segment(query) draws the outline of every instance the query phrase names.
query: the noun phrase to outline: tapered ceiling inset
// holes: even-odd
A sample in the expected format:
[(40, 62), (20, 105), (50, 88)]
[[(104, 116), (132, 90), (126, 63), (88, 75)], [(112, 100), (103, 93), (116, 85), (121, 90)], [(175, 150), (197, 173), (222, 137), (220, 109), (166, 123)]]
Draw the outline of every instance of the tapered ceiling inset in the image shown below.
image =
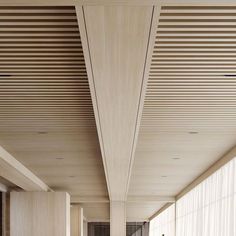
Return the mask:
[(150, 30), (153, 7), (140, 6), (84, 6), (84, 15), (93, 77), (90, 80), (90, 85), (94, 87), (94, 102), (97, 107), (97, 125), (101, 131), (101, 144), (106, 175), (110, 196), (112, 200), (125, 200), (127, 191), (130, 173), (132, 166), (132, 160), (134, 149), (134, 140), (137, 127), (137, 119), (139, 112), (140, 97), (142, 92), (144, 70)]

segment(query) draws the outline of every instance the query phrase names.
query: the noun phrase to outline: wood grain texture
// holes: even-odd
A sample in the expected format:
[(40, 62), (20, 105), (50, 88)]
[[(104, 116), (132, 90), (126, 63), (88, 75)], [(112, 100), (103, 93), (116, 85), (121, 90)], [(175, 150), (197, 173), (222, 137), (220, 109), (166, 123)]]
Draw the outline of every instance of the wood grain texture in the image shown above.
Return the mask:
[(126, 234), (126, 202), (114, 201), (110, 203), (110, 235), (113, 236), (125, 236)]
[(145, 61), (152, 15), (152, 7), (134, 7), (114, 6), (110, 7), (99, 6), (93, 7), (85, 6), (84, 13), (93, 74), (93, 78), (89, 77), (90, 85), (94, 86), (94, 97), (97, 99), (92, 101), (98, 106), (98, 116), (97, 125), (101, 129), (100, 141), (103, 151), (103, 160), (110, 197), (113, 200), (122, 200), (126, 199), (129, 177), (132, 166), (133, 151), (140, 97), (142, 86)]
[(70, 215), (71, 223), (70, 221), (71, 227), (71, 231), (70, 236), (84, 236), (84, 228), (83, 230), (84, 223), (84, 219), (83, 208), (81, 206), (77, 205), (72, 205), (70, 209), (71, 211)]
[(1, 176), (18, 186), (25, 190), (30, 191), (46, 191), (50, 190), (49, 186), (48, 186), (40, 179), (35, 175), (27, 168), (23, 165), (17, 160), (9, 153), (3, 148), (0, 145), (0, 168)]
[(53, 192), (48, 193), (38, 192), (12, 192), (10, 197), (11, 205), (10, 204), (11, 230), (11, 236), (43, 236), (41, 235), (50, 236), (70, 236), (70, 213), (70, 202), (69, 195), (66, 193)]

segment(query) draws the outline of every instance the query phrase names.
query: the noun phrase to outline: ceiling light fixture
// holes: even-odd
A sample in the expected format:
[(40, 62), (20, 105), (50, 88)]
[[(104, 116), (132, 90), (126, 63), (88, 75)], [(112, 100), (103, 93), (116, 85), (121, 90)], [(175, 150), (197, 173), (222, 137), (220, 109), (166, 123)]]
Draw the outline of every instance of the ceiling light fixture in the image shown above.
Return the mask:
[(36, 132), (41, 135), (42, 134), (48, 134), (48, 132), (44, 131), (38, 131), (40, 132)]
[(171, 159), (176, 160), (182, 159), (179, 157), (174, 157)]
[(61, 157), (58, 157), (55, 159), (59, 160), (63, 160), (65, 158)]
[(0, 74), (0, 77), (11, 77), (11, 75), (7, 74)]
[(228, 77), (236, 77), (236, 74), (226, 74), (223, 76)]
[(165, 178), (168, 176), (164, 175), (160, 177)]
[(198, 132), (196, 131), (191, 131), (187, 133), (191, 134), (198, 134)]

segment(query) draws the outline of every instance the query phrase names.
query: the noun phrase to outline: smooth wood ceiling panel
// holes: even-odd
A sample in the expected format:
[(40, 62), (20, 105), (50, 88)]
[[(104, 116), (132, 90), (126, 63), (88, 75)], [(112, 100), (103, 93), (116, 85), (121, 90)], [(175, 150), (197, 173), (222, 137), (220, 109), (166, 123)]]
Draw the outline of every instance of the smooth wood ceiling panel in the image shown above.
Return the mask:
[(107, 191), (99, 144), (98, 141), (92, 103), (78, 25), (77, 18), (74, 7), (66, 7), (4, 7), (0, 9), (0, 133), (0, 143), (4, 148), (49, 185), (53, 188), (67, 191), (75, 196), (107, 196)]
[(192, 6), (184, 5), (162, 6), (160, 13), (159, 22), (156, 27), (156, 39), (153, 52), (142, 118), (134, 165), (129, 194), (134, 195), (157, 195), (174, 196), (210, 166), (236, 144), (236, 70), (235, 66), (236, 52), (236, 41), (235, 26), (236, 6)]
[(127, 217), (127, 221), (130, 222), (141, 222), (148, 221), (150, 216), (152, 215), (160, 209), (166, 204), (162, 202), (144, 202), (146, 201), (138, 203), (132, 202), (128, 202), (126, 205)]
[[(127, 202), (126, 205), (126, 212), (127, 222), (141, 222), (148, 221), (149, 217), (151, 216), (164, 206), (166, 204), (163, 202), (138, 202), (140, 203), (134, 202)], [(82, 203), (84, 204), (80, 204), (84, 209), (84, 214), (86, 218), (90, 221), (94, 222), (109, 221), (110, 219), (110, 210), (109, 203)]]

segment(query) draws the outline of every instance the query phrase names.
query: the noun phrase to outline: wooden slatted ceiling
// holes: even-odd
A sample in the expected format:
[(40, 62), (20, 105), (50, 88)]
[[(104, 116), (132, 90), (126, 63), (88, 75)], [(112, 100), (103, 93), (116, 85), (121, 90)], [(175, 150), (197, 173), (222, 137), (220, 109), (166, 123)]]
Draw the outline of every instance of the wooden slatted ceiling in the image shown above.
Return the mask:
[(27, 7), (0, 7), (0, 144), (26, 166), (53, 188), (67, 191), (75, 196), (107, 196), (106, 183), (102, 163), (89, 87), (77, 19), (74, 7)]
[(93, 111), (89, 89), (86, 70), (75, 11), (73, 7), (1, 7), (0, 12), (1, 37), (0, 52), (0, 104), (1, 112), (0, 121), (0, 126), (30, 126), (39, 125), (45, 127), (50, 127), (54, 126), (63, 127), (95, 127)]
[(167, 195), (174, 196), (231, 148), (235, 145), (236, 141), (236, 57), (236, 6), (174, 6), (168, 5), (161, 8), (157, 30), (145, 100), (140, 132), (137, 147), (129, 195)]
[(236, 72), (235, 66), (236, 50), (235, 18), (236, 14), (236, 7), (215, 7), (167, 6), (162, 7), (156, 38), (149, 78), (142, 124), (143, 127), (151, 126), (180, 127), (184, 126), (199, 127), (230, 127), (236, 125), (235, 118)]

